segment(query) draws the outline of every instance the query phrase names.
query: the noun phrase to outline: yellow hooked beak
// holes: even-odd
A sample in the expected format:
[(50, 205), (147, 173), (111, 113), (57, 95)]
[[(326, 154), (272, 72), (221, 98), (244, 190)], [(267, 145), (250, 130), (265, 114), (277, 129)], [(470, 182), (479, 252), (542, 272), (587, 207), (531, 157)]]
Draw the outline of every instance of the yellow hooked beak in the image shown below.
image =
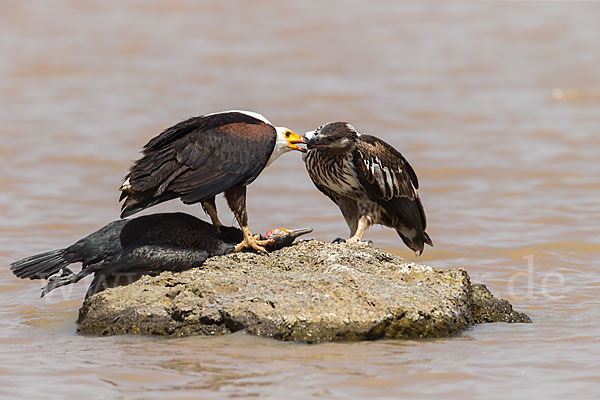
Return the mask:
[(306, 147), (301, 147), (296, 144), (304, 144), (306, 143), (304, 137), (293, 132), (289, 130), (287, 130), (284, 134), (286, 138), (288, 145), (289, 148), (303, 152), (307, 152), (307, 151)]

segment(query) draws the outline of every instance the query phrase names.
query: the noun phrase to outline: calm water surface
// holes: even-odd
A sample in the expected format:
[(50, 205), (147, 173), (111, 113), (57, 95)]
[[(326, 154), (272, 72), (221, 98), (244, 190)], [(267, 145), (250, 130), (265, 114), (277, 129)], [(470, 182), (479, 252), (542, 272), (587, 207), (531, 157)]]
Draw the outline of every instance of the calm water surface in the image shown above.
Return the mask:
[[(366, 398), (460, 399), (471, 398), (596, 398), (600, 388), (600, 95), (600, 3), (405, 3), (391, 1), (363, 4), (340, 1), (279, 2), (267, 0), (246, 2), (5, 0), (0, 3), (0, 265), (0, 398), (94, 399), (99, 398)], [(189, 116), (239, 107), (261, 112), (277, 124), (302, 132), (332, 120), (348, 120), (361, 131), (379, 136), (401, 150), (417, 170), (434, 245), (418, 260), (439, 267), (466, 266), (472, 277), (532, 316), (534, 325), (493, 324), (474, 327), (455, 339), (310, 345), (284, 343), (236, 334), (225, 337), (194, 337), (172, 340), (133, 336), (97, 338), (77, 336), (75, 322), (86, 284), (40, 299), (38, 282), (16, 280), (7, 269), (10, 262), (35, 253), (65, 246), (118, 217), (118, 185), (143, 144), (162, 129)], [(325, 240), (348, 233), (338, 209), (312, 187), (297, 153), (284, 156), (249, 188), (250, 228), (263, 232), (275, 226), (314, 228), (314, 237)], [(380, 248), (414, 259), (392, 230), (374, 227), (366, 234)], [(150, 211), (184, 210), (203, 217), (200, 207), (186, 207), (175, 200)], [(221, 200), (222, 220), (234, 220)]]

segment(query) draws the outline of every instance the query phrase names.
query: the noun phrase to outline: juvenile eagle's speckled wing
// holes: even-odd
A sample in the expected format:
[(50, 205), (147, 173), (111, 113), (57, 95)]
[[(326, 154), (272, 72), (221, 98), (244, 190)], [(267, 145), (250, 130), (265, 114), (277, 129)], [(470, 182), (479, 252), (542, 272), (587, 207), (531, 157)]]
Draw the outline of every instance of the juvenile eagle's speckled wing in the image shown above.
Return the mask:
[(251, 183), (264, 168), (275, 146), (276, 132), (274, 126), (242, 113), (231, 113), (190, 118), (168, 129), (148, 142), (143, 151), (143, 156), (131, 167), (127, 178), (130, 186), (122, 191), (121, 200), (126, 199), (122, 207), (122, 218), (155, 204), (178, 197), (187, 205), (208, 199), (236, 185), (246, 185)]
[(410, 165), (402, 155), (390, 145), (375, 137), (367, 135), (361, 135), (353, 155), (353, 160), (362, 186), (370, 193), (376, 197), (383, 200), (390, 200), (396, 197), (405, 197), (411, 200), (417, 198), (418, 180), (416, 174)]
[(405, 158), (391, 146), (378, 138), (368, 135), (361, 135), (353, 155), (353, 160), (360, 183), (369, 194), (376, 201), (385, 209), (387, 213), (403, 222), (407, 226), (416, 227), (423, 231), (426, 227), (426, 218), (417, 190), (419, 186), (416, 174)]

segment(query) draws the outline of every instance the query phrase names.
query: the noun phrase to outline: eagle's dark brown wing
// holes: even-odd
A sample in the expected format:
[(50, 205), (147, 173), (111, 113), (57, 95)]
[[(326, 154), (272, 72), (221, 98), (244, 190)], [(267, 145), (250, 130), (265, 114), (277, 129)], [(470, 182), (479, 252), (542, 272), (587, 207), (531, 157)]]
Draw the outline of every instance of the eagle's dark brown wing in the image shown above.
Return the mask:
[(419, 186), (417, 177), (413, 169), (403, 156), (390, 145), (375, 137), (367, 135), (361, 135), (353, 155), (353, 160), (362, 186), (371, 194), (379, 199), (387, 201), (399, 197), (403, 197), (413, 201), (417, 196), (417, 190)]
[(378, 138), (368, 135), (361, 135), (358, 140), (353, 155), (353, 160), (360, 183), (374, 201), (376, 201), (397, 224), (396, 229), (403, 239), (411, 234), (411, 230), (415, 230), (416, 238), (421, 244), (417, 246), (422, 249), (422, 242), (432, 245), (431, 241), (425, 232), (426, 226), (426, 216), (417, 191), (419, 185), (416, 174), (406, 159), (396, 150), (391, 146)]
[(168, 129), (153, 139), (144, 147), (143, 156), (132, 165), (122, 190), (121, 200), (125, 199), (121, 216), (125, 217), (155, 204), (178, 197), (186, 204), (196, 203), (210, 198), (236, 185), (246, 185), (252, 182), (264, 168), (275, 146), (276, 132), (272, 125), (240, 113), (232, 113), (190, 118)]

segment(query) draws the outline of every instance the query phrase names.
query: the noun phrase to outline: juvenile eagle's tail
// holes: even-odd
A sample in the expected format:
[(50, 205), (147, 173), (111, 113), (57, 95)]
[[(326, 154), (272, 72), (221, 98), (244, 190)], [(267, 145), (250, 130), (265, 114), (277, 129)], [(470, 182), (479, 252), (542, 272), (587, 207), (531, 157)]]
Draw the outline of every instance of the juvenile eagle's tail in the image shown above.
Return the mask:
[(393, 200), (393, 205), (396, 215), (400, 216), (396, 230), (398, 234), (406, 245), (418, 256), (422, 254), (425, 244), (433, 247), (433, 242), (425, 230), (427, 225), (424, 210), (420, 198), (418, 196), (413, 200), (406, 198), (397, 198)]

